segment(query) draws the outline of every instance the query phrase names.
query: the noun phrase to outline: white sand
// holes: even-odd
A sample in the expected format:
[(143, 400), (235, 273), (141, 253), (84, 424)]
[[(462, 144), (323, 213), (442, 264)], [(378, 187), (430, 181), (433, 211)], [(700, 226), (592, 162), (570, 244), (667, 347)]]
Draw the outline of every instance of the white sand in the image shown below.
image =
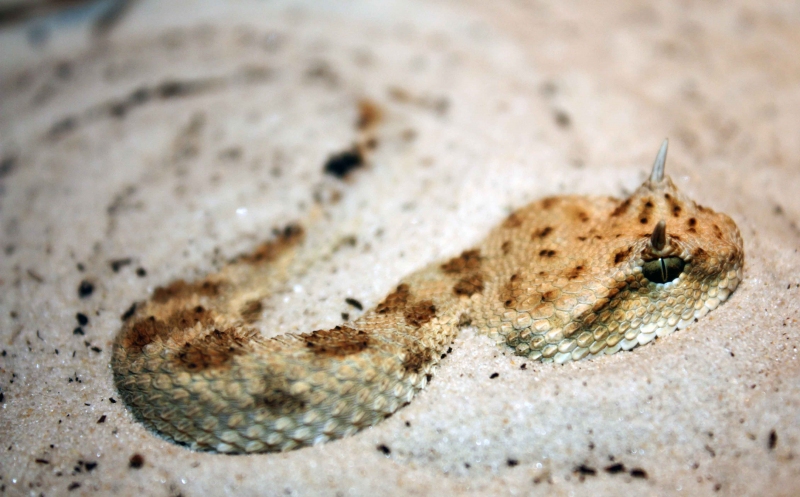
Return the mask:
[[(800, 485), (800, 362), (797, 355), (800, 266), (800, 9), (787, 2), (668, 3), (651, 9), (634, 2), (277, 2), (239, 1), (223, 12), (218, 2), (144, 0), (104, 37), (91, 37), (87, 20), (49, 21), (50, 39), (32, 48), (25, 33), (32, 24), (0, 29), (0, 162), (0, 204), (0, 489), (9, 495), (307, 495), (466, 494), (619, 495), (794, 495)], [(663, 136), (672, 138), (666, 172), (697, 201), (733, 216), (746, 239), (746, 279), (728, 303), (693, 326), (633, 352), (562, 366), (527, 363), (472, 332), (463, 332), (426, 391), (394, 417), (354, 437), (295, 452), (244, 457), (194, 453), (162, 440), (133, 421), (111, 383), (110, 348), (124, 311), (159, 285), (204, 274), (268, 237), (271, 229), (297, 220), (308, 227), (312, 248), (301, 255), (318, 261), (270, 301), (264, 332), (305, 331), (339, 324), (348, 296), (373, 306), (408, 272), (470, 246), (513, 208), (545, 195), (572, 193), (626, 195), (644, 179)], [(321, 174), (325, 158), (352, 145), (359, 99), (374, 100), (386, 113), (374, 162), (342, 181)], [(94, 283), (93, 294), (78, 298), (82, 279)], [(78, 311), (90, 320), (76, 336)], [(128, 462), (138, 453), (144, 466), (133, 470)], [(131, 259), (114, 272), (109, 261)], [(137, 105), (119, 105), (147, 94)], [(354, 235), (355, 247), (340, 243)]]

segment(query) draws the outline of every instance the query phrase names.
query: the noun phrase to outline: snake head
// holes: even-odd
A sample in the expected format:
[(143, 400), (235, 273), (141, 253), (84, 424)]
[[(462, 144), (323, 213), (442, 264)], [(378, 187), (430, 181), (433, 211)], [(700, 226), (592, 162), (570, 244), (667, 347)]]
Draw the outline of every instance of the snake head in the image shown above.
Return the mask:
[(627, 350), (684, 327), (705, 315), (727, 299), (742, 279), (744, 254), (742, 239), (737, 227), (730, 217), (698, 204), (680, 192), (664, 171), (668, 142), (665, 140), (656, 158), (651, 176), (627, 199), (618, 204), (610, 217), (609, 231), (623, 234), (613, 242), (614, 247), (609, 255), (616, 264), (611, 275), (616, 283), (610, 289), (608, 306), (596, 313), (601, 328), (616, 317), (617, 321), (612, 327), (619, 330), (614, 339), (608, 339), (605, 353), (612, 353), (621, 348)]

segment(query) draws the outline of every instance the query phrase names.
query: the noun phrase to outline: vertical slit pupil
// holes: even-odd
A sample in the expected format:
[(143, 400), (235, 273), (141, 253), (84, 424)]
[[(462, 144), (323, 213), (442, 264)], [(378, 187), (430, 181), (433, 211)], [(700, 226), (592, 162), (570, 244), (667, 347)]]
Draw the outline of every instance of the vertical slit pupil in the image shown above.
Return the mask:
[(645, 262), (642, 267), (643, 276), (648, 280), (655, 283), (668, 283), (678, 278), (685, 268), (686, 263), (680, 257), (669, 257), (665, 258), (660, 258)]

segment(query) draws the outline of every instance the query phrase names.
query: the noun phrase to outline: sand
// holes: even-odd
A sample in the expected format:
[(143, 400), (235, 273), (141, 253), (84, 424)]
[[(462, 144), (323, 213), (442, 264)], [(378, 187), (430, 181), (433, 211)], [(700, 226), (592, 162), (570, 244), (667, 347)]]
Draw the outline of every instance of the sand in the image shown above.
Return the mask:
[[(800, 265), (800, 8), (788, 2), (577, 2), (385, 1), (231, 2), (142, 0), (111, 24), (97, 25), (98, 6), (0, 27), (0, 480), (6, 495), (701, 495), (795, 495), (800, 487), (800, 362), (798, 358)], [(112, 342), (127, 308), (176, 278), (197, 278), (270, 237), (273, 230), (298, 221), (309, 230), (308, 246), (299, 255), (303, 269), (266, 303), (265, 335), (332, 327), (359, 313), (345, 298), (375, 306), (406, 273), (470, 247), (512, 209), (543, 196), (567, 193), (625, 196), (644, 180), (663, 137), (671, 138), (667, 172), (693, 199), (733, 216), (745, 237), (746, 278), (728, 303), (691, 327), (634, 351), (563, 366), (533, 363), (512, 355), (470, 329), (462, 332), (425, 392), (389, 419), (350, 438), (288, 453), (242, 456), (196, 453), (164, 441), (133, 420), (114, 388), (109, 363)], [(367, 101), (381, 110), (376, 149), (368, 163), (340, 178), (323, 172), (325, 161), (354, 144), (359, 106)]]

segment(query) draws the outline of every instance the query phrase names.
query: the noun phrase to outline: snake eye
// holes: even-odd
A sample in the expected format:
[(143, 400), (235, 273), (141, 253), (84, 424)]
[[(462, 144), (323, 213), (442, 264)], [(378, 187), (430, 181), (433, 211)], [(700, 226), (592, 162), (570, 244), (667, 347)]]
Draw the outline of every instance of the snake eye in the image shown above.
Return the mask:
[(682, 272), (686, 263), (681, 258), (675, 257), (669, 257), (665, 258), (660, 258), (650, 261), (645, 262), (642, 267), (642, 273), (650, 282), (659, 283), (667, 283), (677, 279)]

